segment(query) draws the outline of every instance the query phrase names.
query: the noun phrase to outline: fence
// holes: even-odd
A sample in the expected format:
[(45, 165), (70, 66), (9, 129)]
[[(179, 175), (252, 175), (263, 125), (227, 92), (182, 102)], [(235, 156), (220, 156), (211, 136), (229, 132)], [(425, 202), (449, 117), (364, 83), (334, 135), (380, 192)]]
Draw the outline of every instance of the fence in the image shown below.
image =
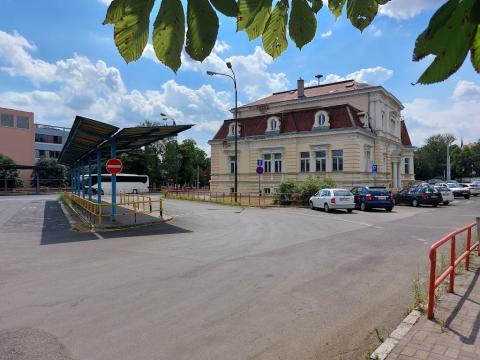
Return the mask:
[[(153, 200), (151, 197), (137, 194), (118, 194), (118, 200), (116, 204), (106, 203), (100, 203), (94, 202), (77, 195), (70, 193), (65, 193), (65, 196), (74, 204), (79, 207), (80, 210), (89, 222), (91, 224), (97, 224), (102, 225), (104, 217), (111, 217), (110, 208), (111, 210), (112, 205), (116, 205), (117, 209), (115, 216), (131, 216), (134, 218), (134, 222), (137, 223), (137, 214), (153, 214), (157, 212), (159, 213), (160, 217), (163, 217), (163, 199)], [(158, 203), (158, 209), (155, 208)]]
[(308, 199), (303, 195), (294, 193), (281, 193), (267, 194), (255, 192), (244, 193), (222, 192), (197, 191), (195, 190), (179, 190), (171, 189), (165, 192), (167, 198), (175, 198), (205, 201), (227, 204), (250, 206), (276, 206), (296, 204), (299, 205), (308, 203)]
[[(480, 218), (477, 218), (477, 222), (465, 226), (450, 233), (432, 245), (429, 252), (430, 264), (430, 274), (428, 296), (428, 319), (434, 319), (435, 289), (449, 276), (449, 281), (448, 292), (453, 293), (454, 291), (455, 275), (455, 269), (465, 258), (465, 267), (468, 271), (470, 264), (470, 256), (471, 252), (477, 249), (480, 256), (480, 248), (479, 244), (480, 240)], [(437, 249), (442, 245), (450, 241), (450, 262), (448, 268), (436, 279), (436, 275)], [(457, 259), (456, 254), (456, 241), (459, 235), (463, 234), (466, 233), (466, 250)], [(476, 227), (477, 233), (477, 240), (472, 246), (472, 230)]]

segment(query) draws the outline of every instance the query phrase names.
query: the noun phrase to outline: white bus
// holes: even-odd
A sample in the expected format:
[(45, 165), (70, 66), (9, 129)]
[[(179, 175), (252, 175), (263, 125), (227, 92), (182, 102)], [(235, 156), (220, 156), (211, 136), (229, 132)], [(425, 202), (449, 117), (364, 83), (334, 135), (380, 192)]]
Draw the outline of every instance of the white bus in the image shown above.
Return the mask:
[[(121, 173), (116, 175), (116, 193), (144, 193), (149, 191), (149, 178), (147, 175), (125, 174)], [(111, 195), (112, 191), (111, 174), (101, 174), (101, 185), (102, 195)], [(95, 174), (92, 174), (92, 190), (93, 194), (98, 194), (98, 183), (97, 178), (99, 177)], [(88, 192), (88, 175), (85, 175), (85, 191)]]

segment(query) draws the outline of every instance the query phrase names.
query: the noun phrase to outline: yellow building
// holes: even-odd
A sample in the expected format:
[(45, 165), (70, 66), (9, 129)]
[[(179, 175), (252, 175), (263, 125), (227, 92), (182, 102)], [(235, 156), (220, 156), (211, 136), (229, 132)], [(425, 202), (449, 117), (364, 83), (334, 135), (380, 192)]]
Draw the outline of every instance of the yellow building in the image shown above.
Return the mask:
[[(273, 193), (281, 181), (291, 179), (302, 182), (308, 176), (332, 178), (339, 186), (349, 188), (356, 185), (385, 185), (391, 188), (399, 188), (414, 179), (413, 148), (405, 124), (400, 115), (403, 108), (401, 102), (381, 86), (375, 86), (350, 80), (305, 88), (302, 78), (297, 83), (297, 89), (274, 94), (238, 108), (238, 192), (258, 192), (259, 179), (256, 173), (257, 160), (261, 160), (265, 172), (261, 177), (261, 190), (266, 193)], [(234, 188), (234, 120), (226, 120), (211, 141), (211, 192), (232, 192)], [(377, 164), (377, 174), (372, 173), (373, 164)]]

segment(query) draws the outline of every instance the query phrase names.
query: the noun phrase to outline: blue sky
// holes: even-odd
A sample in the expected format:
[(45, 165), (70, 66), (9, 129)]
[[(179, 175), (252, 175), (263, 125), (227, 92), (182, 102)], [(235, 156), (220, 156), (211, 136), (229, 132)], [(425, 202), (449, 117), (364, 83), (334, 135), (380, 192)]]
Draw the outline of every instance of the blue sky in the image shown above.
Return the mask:
[[(313, 82), (315, 74), (323, 74), (326, 81), (350, 78), (383, 86), (403, 102), (406, 108), (403, 113), (415, 145), (420, 146), (426, 137), (434, 133), (449, 132), (468, 143), (480, 139), (480, 76), (474, 72), (468, 58), (461, 70), (442, 84), (411, 87), (431, 60), (415, 63), (411, 61), (412, 51), (416, 37), (426, 26), (430, 17), (445, 0), (393, 0), (381, 9), (373, 24), (362, 33), (352, 27), (344, 15), (337, 21), (325, 6), (319, 13), (317, 37), (300, 51), (290, 42), (288, 50), (279, 58), (273, 61), (261, 48), (261, 40), (249, 42), (245, 33), (237, 33), (234, 19), (220, 17), (221, 27), (217, 44), (211, 56), (202, 63), (191, 60), (186, 54), (181, 69), (175, 74), (156, 60), (150, 44), (139, 61), (126, 65), (113, 44), (113, 27), (102, 25), (109, 0), (3, 0), (0, 15), (0, 107), (9, 107), (35, 112), (37, 122), (70, 127), (76, 113), (122, 126), (133, 126), (146, 119), (159, 121), (161, 112), (166, 113), (181, 123), (196, 123), (195, 127), (183, 136), (194, 138), (208, 152), (207, 141), (212, 137), (222, 120), (231, 117), (228, 111), (233, 105), (232, 85), (227, 79), (206, 76), (205, 70), (226, 71), (225, 60), (231, 61), (237, 73), (239, 84), (239, 101), (245, 103), (274, 92), (294, 88), (298, 77)], [(161, 0), (157, 0), (155, 14)]]

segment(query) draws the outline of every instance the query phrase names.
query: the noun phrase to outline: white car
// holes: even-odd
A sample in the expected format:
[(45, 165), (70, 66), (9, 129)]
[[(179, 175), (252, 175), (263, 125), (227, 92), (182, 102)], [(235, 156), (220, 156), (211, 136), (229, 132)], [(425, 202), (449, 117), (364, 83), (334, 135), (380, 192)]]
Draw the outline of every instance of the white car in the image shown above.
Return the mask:
[(448, 187), (440, 186), (434, 186), (441, 194), (443, 200), (442, 204), (447, 205), (452, 202), (454, 201), (454, 197), (453, 193)]
[(333, 209), (344, 209), (351, 213), (355, 207), (354, 197), (352, 193), (345, 189), (322, 189), (309, 199), (309, 202), (311, 209), (318, 209), (316, 208), (324, 209), (325, 212), (329, 212)]
[(480, 184), (476, 183), (461, 183), (461, 187), (462, 186), (469, 189), (471, 195), (476, 197), (477, 196), (480, 194)]
[(466, 199), (470, 199), (470, 190), (467, 188), (465, 188), (457, 182), (455, 181), (450, 181), (446, 183), (439, 183), (435, 184), (435, 187), (443, 187), (447, 188), (451, 190), (455, 198), (458, 197), (462, 197)]

